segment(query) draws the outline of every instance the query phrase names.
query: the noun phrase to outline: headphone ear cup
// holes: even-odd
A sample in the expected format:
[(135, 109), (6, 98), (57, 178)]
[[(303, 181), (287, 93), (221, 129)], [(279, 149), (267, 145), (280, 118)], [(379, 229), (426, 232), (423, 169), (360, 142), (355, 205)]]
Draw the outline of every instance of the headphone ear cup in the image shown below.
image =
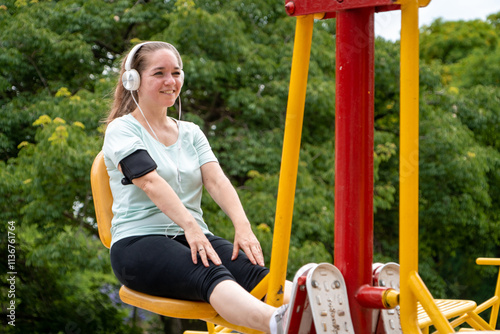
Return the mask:
[(123, 75), (122, 76), (122, 83), (125, 89), (129, 91), (135, 91), (139, 89), (140, 85), (140, 76), (138, 72), (134, 69), (130, 69), (130, 70), (125, 71)]
[(181, 79), (183, 85), (184, 82), (184, 71), (182, 70), (180, 71), (181, 75)]

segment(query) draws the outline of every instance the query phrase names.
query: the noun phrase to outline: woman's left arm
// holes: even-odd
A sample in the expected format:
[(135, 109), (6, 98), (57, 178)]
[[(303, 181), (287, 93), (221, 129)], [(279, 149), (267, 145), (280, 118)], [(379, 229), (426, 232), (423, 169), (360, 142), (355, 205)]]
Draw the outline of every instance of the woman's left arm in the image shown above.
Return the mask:
[(234, 250), (233, 248), (232, 260), (237, 258), (239, 249), (243, 250), (253, 264), (258, 264), (264, 267), (264, 260), (262, 250), (259, 242), (252, 230), (251, 225), (245, 213), (242, 205), (236, 191), (218, 163), (216, 162), (210, 162), (202, 165), (201, 169), (204, 186), (214, 200), (228, 216), (233, 223), (235, 229)]

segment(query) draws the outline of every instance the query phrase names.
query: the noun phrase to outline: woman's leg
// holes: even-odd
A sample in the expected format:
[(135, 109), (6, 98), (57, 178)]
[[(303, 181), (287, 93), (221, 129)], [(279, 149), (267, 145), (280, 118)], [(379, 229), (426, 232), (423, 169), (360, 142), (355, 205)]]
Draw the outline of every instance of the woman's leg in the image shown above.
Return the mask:
[[(271, 317), (276, 309), (254, 297), (238, 283), (224, 266), (216, 266), (212, 264), (209, 269), (200, 264), (194, 265), (191, 260), (189, 248), (178, 242), (162, 236), (147, 236), (145, 237), (132, 237), (121, 240), (112, 247), (111, 254), (113, 269), (122, 283), (135, 290), (154, 295), (180, 299), (203, 300), (210, 302), (216, 311), (229, 322), (269, 333)], [(242, 280), (251, 287), (259, 281), (251, 280)], [(285, 288), (285, 304), (289, 298), (289, 290), (286, 283)], [(240, 261), (229, 261), (228, 265), (231, 267)], [(257, 266), (252, 265), (250, 272), (256, 270)], [(246, 271), (235, 270), (241, 274)], [(252, 275), (257, 278), (260, 274)]]
[[(207, 236), (221, 259), (223, 264), (231, 273), (239, 284), (246, 290), (250, 292), (269, 272), (267, 268), (252, 264), (244, 252), (240, 250), (236, 260), (231, 260), (233, 249), (233, 244), (227, 240), (216, 236), (211, 235)], [(289, 303), (293, 284), (291, 281), (285, 281), (283, 303), (285, 304)]]
[[(270, 271), (266, 268), (252, 264), (244, 253), (240, 250), (237, 260), (231, 260), (233, 248), (233, 244), (222, 238), (215, 236), (207, 236), (221, 259), (225, 267), (232, 273), (237, 282), (226, 280), (217, 284), (209, 298), (210, 303), (219, 314), (221, 316), (228, 321), (237, 325), (256, 329), (267, 333), (271, 332), (269, 328), (271, 317), (277, 309), (263, 302), (248, 293)], [(284, 304), (289, 304), (293, 283), (289, 281), (285, 281), (283, 300)]]
[(210, 303), (218, 313), (222, 317), (229, 322), (238, 325), (255, 329), (266, 333), (270, 333), (270, 328), (269, 326), (271, 317), (276, 309), (254, 297), (250, 294), (237, 283), (228, 279), (219, 283), (214, 289), (210, 297)]
[(134, 290), (152, 295), (187, 300), (203, 300), (208, 302), (211, 292), (220, 281), (227, 280), (234, 280), (234, 278), (224, 266), (216, 266), (212, 262), (208, 268), (203, 266), (199, 260), (197, 265), (192, 262), (190, 249), (181, 243), (160, 235), (152, 235), (148, 236), (131, 237), (120, 240), (111, 247), (111, 261), (114, 273), (122, 284)]

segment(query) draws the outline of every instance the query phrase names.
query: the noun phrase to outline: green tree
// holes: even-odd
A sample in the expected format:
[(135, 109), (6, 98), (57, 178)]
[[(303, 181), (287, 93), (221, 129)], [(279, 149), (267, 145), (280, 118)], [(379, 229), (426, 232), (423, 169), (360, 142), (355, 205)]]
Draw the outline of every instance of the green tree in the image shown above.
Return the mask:
[(428, 60), (438, 59), (445, 64), (450, 64), (455, 63), (476, 50), (481, 50), (484, 52), (493, 51), (498, 44), (498, 33), (490, 22), (486, 22), (481, 20), (463, 21), (451, 21), (447, 22), (437, 18), (431, 25), (422, 28), (420, 47), (420, 53), (423, 59)]

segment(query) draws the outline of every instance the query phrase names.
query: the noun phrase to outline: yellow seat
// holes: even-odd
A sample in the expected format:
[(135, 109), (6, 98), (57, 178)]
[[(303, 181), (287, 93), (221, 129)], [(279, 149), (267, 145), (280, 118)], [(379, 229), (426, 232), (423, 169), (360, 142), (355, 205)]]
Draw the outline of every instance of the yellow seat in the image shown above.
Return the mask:
[[(413, 272), (410, 277), (408, 284), (412, 292), (414, 292), (417, 298), (416, 308), (417, 316), (418, 333), (429, 334), (430, 325), (439, 330), (434, 333), (450, 333), (454, 332), (454, 328), (465, 322), (473, 328), (462, 328), (460, 331), (466, 331), (478, 333), (494, 333), (494, 326), (491, 326), (476, 313), (479, 308), (474, 301), (462, 300), (434, 299), (417, 273)], [(451, 318), (457, 318), (450, 322)], [(496, 314), (493, 319), (496, 321)]]
[[(261, 332), (231, 324), (218, 315), (211, 305), (205, 302), (187, 301), (148, 295), (122, 286), (119, 293), (121, 299), (124, 303), (150, 311), (154, 313), (169, 317), (188, 319), (199, 319), (222, 326), (234, 329), (240, 332), (253, 334)], [(111, 242), (111, 221), (113, 217), (112, 210), (113, 199), (109, 183), (109, 176), (104, 162), (103, 151), (96, 156), (91, 169), (91, 181), (92, 193), (95, 209), (99, 235), (101, 242), (109, 249)], [(253, 295), (260, 299), (265, 296), (267, 281), (266, 277), (252, 292)], [(209, 326), (209, 329), (214, 326)]]
[(152, 312), (170, 317), (179, 318), (185, 318), (208, 319), (212, 319), (217, 316), (217, 312), (212, 308), (210, 304), (203, 302), (179, 300), (167, 298), (148, 295), (140, 292), (135, 291), (124, 286), (120, 288), (119, 294), (122, 301), (126, 303)]
[[(436, 305), (446, 319), (452, 319), (463, 315), (474, 310), (476, 307), (476, 302), (469, 300), (463, 300), (441, 299), (436, 299), (435, 301)], [(420, 303), (418, 303), (417, 312), (418, 323), (424, 334), (429, 332), (429, 328), (433, 322)]]
[[(457, 318), (449, 323), (454, 328), (464, 323), (468, 324), (473, 328), (463, 328), (459, 330), (462, 332), (481, 331), (481, 333), (493, 332), (496, 326), (500, 305), (500, 269), (499, 271), (495, 291), (493, 296), (481, 304), (476, 306), (475, 302), (464, 300), (435, 300), (436, 304), (445, 317), (448, 319)], [(423, 334), (428, 333), (429, 327), (432, 323), (431, 319), (425, 312), (420, 304), (418, 306), (418, 317), (419, 325), (423, 330)], [(476, 263), (480, 265), (489, 265), (500, 266), (500, 258), (477, 258)], [(489, 322), (485, 321), (479, 314), (491, 308)]]

